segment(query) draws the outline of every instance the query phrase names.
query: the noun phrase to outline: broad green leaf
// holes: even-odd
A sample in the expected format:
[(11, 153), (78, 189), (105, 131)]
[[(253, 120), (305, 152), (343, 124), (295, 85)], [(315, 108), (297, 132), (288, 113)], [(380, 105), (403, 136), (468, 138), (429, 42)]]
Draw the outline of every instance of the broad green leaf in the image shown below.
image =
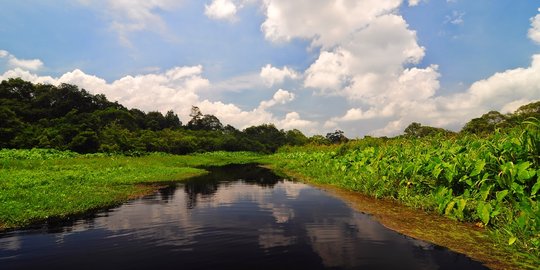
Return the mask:
[(496, 197), (498, 202), (502, 202), (503, 199), (507, 196), (508, 192), (508, 190), (502, 190), (504, 191), (500, 191), (496, 193)]
[(508, 241), (508, 245), (512, 245), (516, 242), (517, 238), (518, 237), (513, 236), (511, 237), (510, 237)]
[(536, 183), (532, 188), (531, 191), (531, 195), (535, 195), (540, 189), (540, 176), (536, 179), (538, 179)]
[(454, 207), (454, 206), (456, 203), (455, 201), (451, 201), (446, 207), (445, 211), (445, 215), (450, 215), (451, 212)]
[(470, 174), (469, 176), (472, 177), (480, 174), (484, 167), (485, 167), (486, 163), (484, 160), (478, 160), (475, 165), (474, 169), (473, 170)]
[(489, 223), (490, 219), (491, 212), (492, 208), (491, 205), (480, 202), (477, 207), (477, 214), (483, 223), (487, 225)]
[(528, 180), (532, 178), (536, 175), (536, 171), (534, 170), (525, 169), (523, 170), (519, 170), (518, 173), (518, 179), (523, 182), (524, 181)]
[(531, 162), (526, 161), (528, 162), (523, 162), (518, 164), (517, 167), (519, 171), (525, 170), (529, 168), (531, 164), (529, 163)]
[(461, 198), (457, 201), (458, 209), (461, 213), (464, 209), (466, 205), (467, 201), (467, 199)]
[(486, 201), (491, 189), (494, 186), (492, 185), (483, 185), (481, 188), (480, 195), (482, 199), (482, 201)]

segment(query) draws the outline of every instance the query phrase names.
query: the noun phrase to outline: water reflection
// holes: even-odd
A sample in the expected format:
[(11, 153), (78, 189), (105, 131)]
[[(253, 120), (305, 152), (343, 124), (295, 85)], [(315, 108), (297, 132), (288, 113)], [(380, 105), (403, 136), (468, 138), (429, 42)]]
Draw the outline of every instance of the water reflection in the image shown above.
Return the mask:
[(366, 215), (354, 211), (344, 203), (319, 190), (306, 185), (280, 179), (268, 170), (255, 166), (229, 166), (221, 168), (212, 168), (212, 174), (161, 190), (155, 194), (111, 210), (89, 215), (85, 218), (65, 223), (45, 224), (42, 228), (8, 233), (0, 235), (0, 264), (3, 269), (33, 269), (44, 266), (65, 269), (75, 267), (79, 269), (144, 269), (148, 268), (169, 269), (209, 269), (217, 268), (252, 269), (300, 268), (377, 269), (482, 269), (481, 265), (463, 256), (424, 242), (406, 237), (386, 229)]

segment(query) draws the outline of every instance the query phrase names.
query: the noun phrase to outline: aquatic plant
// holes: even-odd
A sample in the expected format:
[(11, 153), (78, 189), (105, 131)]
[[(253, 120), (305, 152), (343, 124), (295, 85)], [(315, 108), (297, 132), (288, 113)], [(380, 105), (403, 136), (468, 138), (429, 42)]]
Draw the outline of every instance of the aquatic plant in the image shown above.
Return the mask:
[(439, 135), (420, 138), (402, 138), (387, 139), (367, 138), (332, 147), (287, 147), (271, 157), (268, 161), (286, 170), (301, 174), (319, 183), (330, 184), (376, 197), (392, 198), (414, 207), (437, 212), (450, 218), (462, 221), (476, 222), (478, 226), (491, 228), (496, 238), (508, 245), (512, 245), (525, 252), (540, 256), (540, 207), (537, 200), (540, 187), (540, 122), (536, 119), (532, 119), (513, 129), (499, 130), (489, 136), (481, 137), (474, 135)]

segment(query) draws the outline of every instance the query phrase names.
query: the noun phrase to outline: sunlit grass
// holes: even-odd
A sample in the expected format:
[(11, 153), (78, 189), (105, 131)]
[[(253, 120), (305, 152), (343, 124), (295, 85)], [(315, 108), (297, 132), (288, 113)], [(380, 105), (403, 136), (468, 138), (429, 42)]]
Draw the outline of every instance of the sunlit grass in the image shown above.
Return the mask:
[(164, 182), (179, 181), (197, 175), (206, 173), (205, 169), (194, 168), (200, 166), (223, 165), (230, 163), (245, 163), (253, 161), (259, 156), (249, 153), (231, 153), (219, 152), (184, 156), (180, 156), (157, 153), (151, 154), (141, 157), (128, 157), (116, 155), (79, 155), (75, 153), (37, 149), (31, 150), (4, 150), (0, 150), (0, 228), (10, 228), (22, 226), (52, 217), (61, 217), (111, 205), (148, 193)]

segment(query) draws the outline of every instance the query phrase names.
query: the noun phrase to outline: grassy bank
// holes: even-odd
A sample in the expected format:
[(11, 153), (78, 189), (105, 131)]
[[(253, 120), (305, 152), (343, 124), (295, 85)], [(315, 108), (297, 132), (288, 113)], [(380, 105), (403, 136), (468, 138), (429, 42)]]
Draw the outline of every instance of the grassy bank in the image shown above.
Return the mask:
[(386, 198), (398, 201), (402, 204), (432, 212), (436, 212), (456, 220), (474, 223), (479, 227), (487, 227), (491, 239), (501, 249), (510, 250), (526, 264), (537, 266), (540, 262), (540, 209), (537, 198), (540, 187), (540, 123), (532, 122), (519, 127), (480, 138), (475, 136), (433, 137), (418, 139), (403, 138), (387, 139), (366, 138), (338, 146), (321, 146), (286, 148), (271, 157), (268, 162), (275, 167), (297, 175), (314, 183), (331, 185), (379, 198)]
[(2, 149), (0, 153), (0, 229), (19, 227), (50, 218), (62, 217), (116, 204), (152, 191), (161, 183), (182, 180), (189, 177), (206, 173), (203, 169), (194, 168), (199, 166), (222, 165), (233, 163), (243, 163), (252, 162), (258, 156), (250, 153), (229, 153), (221, 152), (181, 156), (156, 153), (138, 157), (99, 154), (81, 155), (72, 152), (40, 149), (26, 150), (10, 150)]

